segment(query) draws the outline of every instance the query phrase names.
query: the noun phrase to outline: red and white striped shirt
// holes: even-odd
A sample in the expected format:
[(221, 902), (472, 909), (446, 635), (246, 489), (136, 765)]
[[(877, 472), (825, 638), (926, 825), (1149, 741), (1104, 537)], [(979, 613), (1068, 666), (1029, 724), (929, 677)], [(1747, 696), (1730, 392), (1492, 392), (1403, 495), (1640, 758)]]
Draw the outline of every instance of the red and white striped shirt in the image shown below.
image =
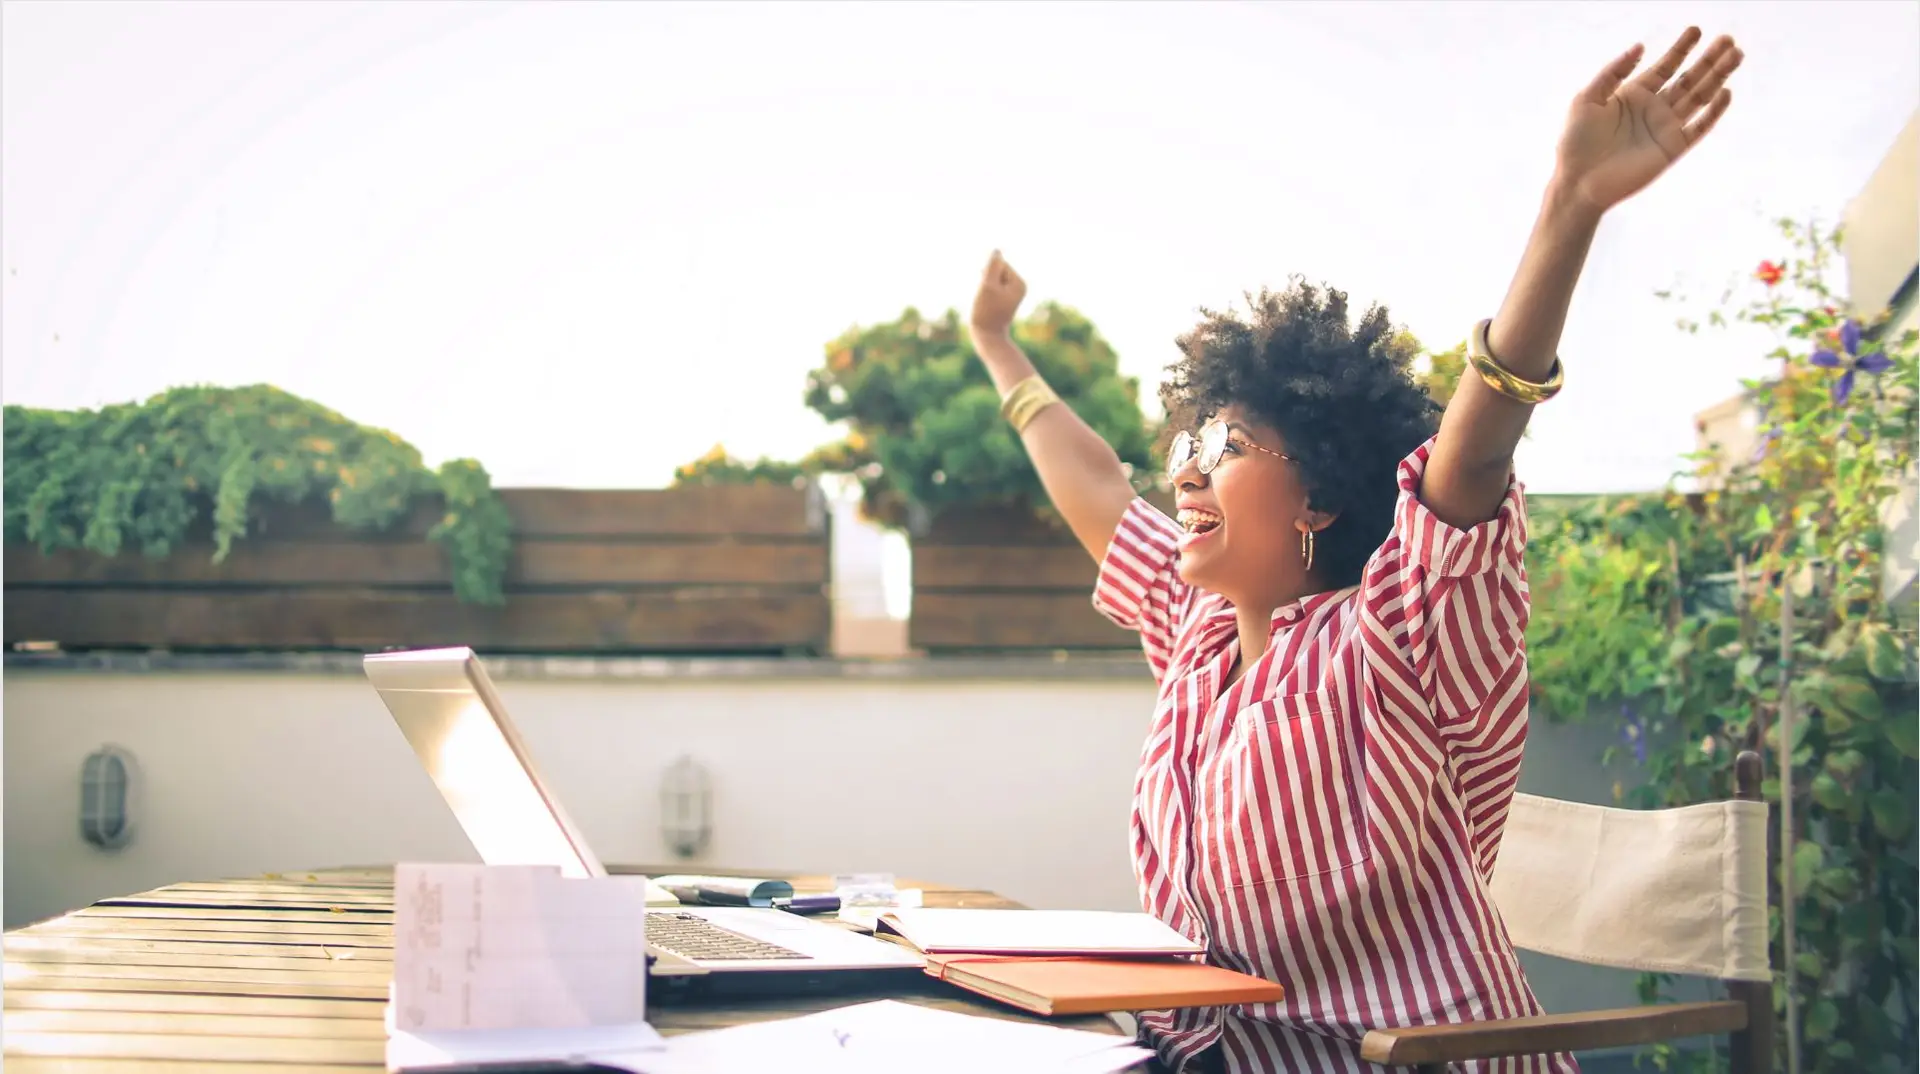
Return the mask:
[[(1355, 587), (1318, 594), (1274, 611), (1271, 643), (1223, 695), (1220, 685), (1239, 654), (1234, 607), (1219, 596), (1188, 586), (1177, 577), (1177, 524), (1142, 499), (1123, 515), (1101, 568), (1093, 602), (1109, 619), (1138, 632), (1160, 689), (1136, 781), (1132, 822), (1133, 859), (1144, 908), (1207, 949), (1207, 961), (1278, 982), (1287, 990), (1279, 1003), (1141, 1013), (1144, 1033), (1173, 1069), (1218, 1041), (1229, 1073), (1379, 1070), (1359, 1058), (1359, 1041), (1370, 1028), (1540, 1015), (1487, 887), (1519, 769), (1527, 724), (1525, 509), (1520, 483), (1512, 480), (1496, 518), (1467, 531), (1442, 523), (1417, 498), (1431, 439), (1401, 463), (1394, 526)], [(1476, 1071), (1574, 1072), (1572, 1056), (1507, 1059), (1468, 1067)]]

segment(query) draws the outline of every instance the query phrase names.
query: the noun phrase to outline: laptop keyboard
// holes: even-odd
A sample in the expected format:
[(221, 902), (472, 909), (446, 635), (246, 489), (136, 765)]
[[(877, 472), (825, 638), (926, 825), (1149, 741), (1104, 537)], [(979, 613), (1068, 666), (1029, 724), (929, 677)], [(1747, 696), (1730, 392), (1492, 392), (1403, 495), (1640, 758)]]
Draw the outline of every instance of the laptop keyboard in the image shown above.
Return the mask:
[(753, 960), (806, 959), (810, 956), (720, 927), (696, 915), (671, 912), (648, 912), (646, 924), (646, 937), (648, 942), (689, 960)]

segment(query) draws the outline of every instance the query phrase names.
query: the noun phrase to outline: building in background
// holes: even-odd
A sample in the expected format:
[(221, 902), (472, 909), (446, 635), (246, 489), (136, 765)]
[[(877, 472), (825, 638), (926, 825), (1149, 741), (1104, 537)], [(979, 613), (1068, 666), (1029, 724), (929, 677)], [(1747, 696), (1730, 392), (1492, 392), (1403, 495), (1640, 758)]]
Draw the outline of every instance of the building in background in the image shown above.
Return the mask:
[[(1889, 315), (1881, 332), (1897, 334), (1920, 327), (1920, 306), (1916, 306), (1916, 289), (1920, 284), (1920, 167), (1920, 110), (1916, 110), (1863, 188), (1852, 198), (1842, 216), (1842, 248), (1848, 297), (1855, 308), (1870, 316), (1883, 308)], [(1911, 474), (1902, 491), (1882, 509), (1888, 533), (1884, 592), (1895, 607), (1911, 610), (1916, 598), (1916, 545), (1920, 543), (1920, 484)], [(1729, 467), (1752, 457), (1758, 434), (1758, 416), (1744, 392), (1696, 413), (1697, 448), (1715, 453)]]
[(821, 480), (833, 517), (833, 654), (842, 657), (894, 657), (907, 655), (908, 580), (901, 561), (906, 554), (906, 538), (860, 516), (861, 489), (856, 481), (830, 474)]

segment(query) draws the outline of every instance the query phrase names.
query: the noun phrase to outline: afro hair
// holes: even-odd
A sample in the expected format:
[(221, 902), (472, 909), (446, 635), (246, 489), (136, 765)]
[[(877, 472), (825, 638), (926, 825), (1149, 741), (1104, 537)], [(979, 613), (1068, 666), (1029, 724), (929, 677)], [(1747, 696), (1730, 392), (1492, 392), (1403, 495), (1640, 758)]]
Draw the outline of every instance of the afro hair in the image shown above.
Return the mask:
[(1296, 276), (1285, 290), (1249, 295), (1247, 314), (1201, 309), (1202, 322), (1177, 340), (1182, 356), (1159, 391), (1169, 417), (1168, 430), (1191, 429), (1230, 405), (1279, 432), (1302, 474), (1310, 508), (1337, 516), (1318, 536), (1316, 562), (1328, 580), (1340, 587), (1356, 584), (1367, 561), (1388, 536), (1398, 495), (1397, 465), (1435, 432), (1440, 408), (1415, 378), (1416, 341), (1394, 327), (1384, 306), (1372, 305), (1356, 324), (1350, 324), (1346, 293), (1308, 285)]

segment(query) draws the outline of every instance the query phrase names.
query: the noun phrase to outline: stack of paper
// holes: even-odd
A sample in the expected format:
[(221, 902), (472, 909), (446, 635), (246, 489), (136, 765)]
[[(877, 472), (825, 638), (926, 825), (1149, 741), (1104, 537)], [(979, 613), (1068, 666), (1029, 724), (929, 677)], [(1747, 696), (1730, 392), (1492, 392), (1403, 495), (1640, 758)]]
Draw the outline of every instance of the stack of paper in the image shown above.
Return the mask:
[(1113, 1074), (1145, 1063), (1152, 1055), (1126, 1037), (942, 1011), (891, 999), (848, 1006), (816, 1014), (668, 1038), (664, 1050), (596, 1059), (644, 1074), (722, 1074), (737, 1071), (778, 1071), (782, 1074), (963, 1074), (987, 1070), (1012, 1074)]
[(615, 1026), (556, 1029), (476, 1029), (437, 1031), (391, 1030), (386, 1052), (388, 1070), (429, 1072), (443, 1067), (568, 1065), (601, 1064), (629, 1070), (641, 1069), (633, 1064), (646, 1054), (658, 1054), (664, 1041), (650, 1025), (641, 1022)]

